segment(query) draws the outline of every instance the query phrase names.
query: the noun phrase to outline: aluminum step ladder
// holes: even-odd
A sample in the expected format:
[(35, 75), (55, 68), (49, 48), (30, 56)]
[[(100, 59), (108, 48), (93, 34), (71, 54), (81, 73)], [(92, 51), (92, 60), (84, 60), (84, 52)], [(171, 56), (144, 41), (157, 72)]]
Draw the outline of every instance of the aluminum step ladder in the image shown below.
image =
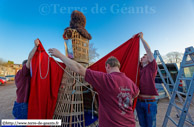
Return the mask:
[[(169, 87), (170, 85), (174, 86), (174, 82), (171, 75), (168, 70), (168, 68), (167, 68), (165, 63), (162, 58), (158, 50), (155, 50), (154, 53), (154, 57), (156, 61), (159, 60), (162, 65), (164, 69), (160, 69), (158, 65), (158, 72), (160, 76), (161, 77), (155, 77), (157, 78), (161, 78), (161, 79), (163, 83), (161, 84), (165, 92), (169, 99), (171, 98), (171, 96), (170, 87)], [(166, 77), (164, 77), (161, 71), (164, 70), (166, 73)], [(157, 98), (160, 99), (160, 98), (161, 97)], [(170, 79), (170, 83), (169, 81)]]
[[(178, 73), (178, 75), (176, 79), (175, 85), (173, 89), (173, 93), (171, 97), (165, 117), (163, 123), (162, 127), (167, 127), (168, 121), (169, 120), (171, 120), (174, 125), (176, 125), (176, 127), (183, 127), (185, 122), (186, 121), (192, 125), (194, 126), (194, 123), (188, 111), (191, 104), (192, 99), (194, 91), (194, 73), (189, 77), (185, 76), (185, 74), (184, 69), (190, 67), (194, 67), (194, 49), (193, 47), (189, 47), (185, 49), (185, 51), (182, 62), (181, 61), (180, 69)], [(181, 113), (180, 113), (178, 118), (173, 119), (170, 115), (172, 111), (172, 108), (174, 108), (178, 109)], [(185, 85), (187, 82), (188, 86), (186, 93), (178, 91), (178, 88), (180, 84)], [(184, 95), (185, 97), (185, 98), (183, 97)], [(178, 98), (179, 100), (176, 99)]]

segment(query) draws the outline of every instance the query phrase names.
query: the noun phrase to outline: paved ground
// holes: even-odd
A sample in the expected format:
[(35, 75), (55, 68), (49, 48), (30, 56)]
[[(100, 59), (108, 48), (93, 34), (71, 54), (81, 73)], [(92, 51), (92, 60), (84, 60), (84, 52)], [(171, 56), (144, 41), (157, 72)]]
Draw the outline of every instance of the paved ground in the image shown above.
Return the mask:
[[(3, 119), (13, 119), (12, 112), (13, 104), (16, 98), (16, 87), (14, 83), (15, 82), (9, 82), (5, 85), (0, 85), (0, 122), (2, 118)], [(167, 107), (168, 107), (169, 100), (167, 99), (162, 99), (164, 100), (160, 100), (158, 104), (157, 124), (157, 127), (161, 127), (163, 122)], [(194, 121), (194, 105), (191, 105), (189, 111), (190, 114)], [(176, 116), (176, 110), (174, 109), (171, 115), (173, 118), (177, 119)], [(190, 125), (185, 122), (185, 123), (184, 127), (194, 127), (194, 126)], [(171, 123), (166, 126), (168, 127), (176, 127)], [(192, 103), (194, 104), (194, 96), (193, 99)], [(137, 126), (135, 127), (139, 127), (139, 126), (137, 121)]]
[(16, 87), (13, 81), (12, 82), (8, 82), (7, 84), (0, 85), (0, 120), (3, 119), (11, 119), (15, 117), (12, 116), (12, 112), (13, 104), (16, 98)]
[[(166, 113), (167, 107), (168, 109), (169, 100), (167, 99), (163, 99), (159, 101), (158, 106), (157, 121), (157, 127), (162, 127), (163, 121)], [(189, 110), (189, 114), (190, 113), (193, 120), (194, 120), (194, 106), (192, 105), (191, 105)], [(176, 120), (178, 120), (176, 116), (177, 115), (177, 111), (173, 108), (173, 111), (171, 113), (171, 117)], [(175, 125), (169, 120), (167, 127), (175, 127)], [(186, 123), (188, 122), (185, 122), (184, 127), (194, 127), (194, 126), (191, 126), (193, 125)], [(138, 121), (136, 127), (140, 127), (138, 123)], [(194, 105), (194, 96), (192, 102)]]

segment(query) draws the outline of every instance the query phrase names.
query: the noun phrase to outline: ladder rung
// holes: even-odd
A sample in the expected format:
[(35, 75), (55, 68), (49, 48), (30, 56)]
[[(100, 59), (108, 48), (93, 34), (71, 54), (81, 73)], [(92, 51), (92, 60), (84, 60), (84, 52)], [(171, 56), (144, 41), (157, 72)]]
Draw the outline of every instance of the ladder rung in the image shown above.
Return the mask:
[[(192, 46), (187, 48), (186, 47), (185, 51), (181, 64), (177, 77), (177, 79), (173, 87), (173, 94), (168, 107), (163, 124), (164, 127), (166, 127), (168, 122), (168, 119), (171, 120), (174, 125), (176, 125), (176, 127), (181, 125), (181, 127), (184, 123), (186, 121), (194, 125), (194, 123), (191, 116), (190, 115), (188, 111), (189, 105), (186, 103), (191, 101), (190, 97), (187, 100), (187, 97), (192, 95), (193, 95), (193, 90), (192, 92), (190, 86), (189, 88), (190, 90), (186, 92), (188, 93), (178, 91), (179, 86), (185, 88), (188, 80), (188, 83), (193, 84), (194, 80), (193, 77), (185, 77), (185, 76), (184, 72), (187, 67), (194, 67), (194, 49)], [(172, 106), (176, 109), (179, 115), (179, 119), (174, 119), (169, 115), (172, 111)], [(181, 95), (186, 96), (186, 99), (183, 99)], [(188, 59), (188, 54), (190, 57), (190, 59)], [(178, 99), (176, 99), (176, 94), (178, 97)], [(191, 95), (188, 94), (190, 93)], [(180, 85), (181, 84), (183, 85)]]
[(187, 122), (193, 125), (194, 125), (194, 122), (187, 119), (185, 119)]
[(173, 106), (182, 111), (184, 111), (182, 109), (175, 104), (173, 103), (171, 103)]
[(167, 116), (177, 127), (178, 125), (170, 116)]
[(188, 94), (178, 91), (175, 92), (182, 95), (186, 95), (185, 96)]
[(175, 102), (182, 103), (182, 102), (178, 100), (174, 100), (177, 101)]
[(194, 64), (185, 64), (183, 67), (183, 68), (188, 67), (194, 66)]
[(185, 50), (185, 55), (194, 55), (194, 49), (192, 45), (191, 47), (189, 47), (185, 49), (186, 51)]
[(185, 78), (178, 78), (181, 80), (192, 80), (192, 78), (188, 78), (184, 77)]

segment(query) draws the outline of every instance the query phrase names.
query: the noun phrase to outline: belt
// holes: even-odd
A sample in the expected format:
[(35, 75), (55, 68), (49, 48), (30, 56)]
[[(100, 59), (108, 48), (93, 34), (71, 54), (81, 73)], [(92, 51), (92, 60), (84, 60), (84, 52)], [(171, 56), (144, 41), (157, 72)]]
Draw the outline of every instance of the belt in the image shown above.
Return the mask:
[(155, 102), (157, 100), (155, 99), (138, 99), (138, 101), (143, 102)]

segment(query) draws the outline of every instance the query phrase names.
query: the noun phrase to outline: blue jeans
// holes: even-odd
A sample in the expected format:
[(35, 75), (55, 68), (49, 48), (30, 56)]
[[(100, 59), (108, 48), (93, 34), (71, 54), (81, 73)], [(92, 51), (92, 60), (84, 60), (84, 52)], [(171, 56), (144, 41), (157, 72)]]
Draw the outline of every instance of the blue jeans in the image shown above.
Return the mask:
[(136, 109), (139, 122), (140, 126), (143, 127), (156, 127), (156, 122), (157, 106), (157, 101), (153, 102), (146, 102), (146, 99), (145, 102), (142, 102), (138, 100), (136, 105)]
[(12, 113), (16, 119), (27, 119), (28, 109), (28, 103), (18, 103), (15, 101)]

